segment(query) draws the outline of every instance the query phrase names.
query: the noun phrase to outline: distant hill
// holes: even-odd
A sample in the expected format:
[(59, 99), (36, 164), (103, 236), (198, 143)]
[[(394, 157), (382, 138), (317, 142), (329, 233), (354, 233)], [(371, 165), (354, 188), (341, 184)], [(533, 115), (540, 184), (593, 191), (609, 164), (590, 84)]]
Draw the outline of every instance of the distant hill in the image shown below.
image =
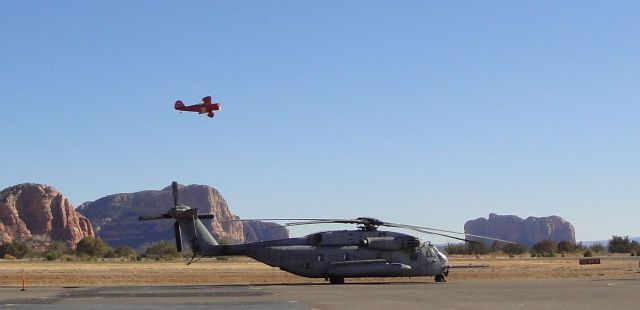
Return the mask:
[(43, 250), (54, 240), (64, 241), (73, 248), (82, 238), (95, 235), (89, 220), (77, 212), (69, 201), (53, 187), (47, 185), (31, 183), (26, 183), (8, 187), (0, 192), (0, 233), (2, 243), (16, 241), (28, 244), (32, 249)]
[[(144, 215), (153, 215), (164, 213), (172, 207), (173, 202), (171, 186), (160, 190), (150, 190), (131, 193), (125, 193), (109, 195), (95, 201), (83, 203), (77, 210), (91, 221), (98, 237), (104, 240), (112, 246), (127, 245), (139, 250), (152, 243), (165, 240), (174, 240), (173, 220), (138, 221), (138, 217)], [(231, 243), (288, 238), (288, 230), (274, 223), (256, 222), (225, 221), (239, 218), (230, 211), (225, 199), (215, 188), (205, 185), (191, 185), (187, 186), (179, 185), (180, 202), (193, 208), (198, 208), (200, 213), (213, 213), (215, 220), (202, 220), (205, 225), (217, 239), (225, 239)]]
[[(514, 215), (499, 215), (491, 212), (488, 218), (480, 218), (473, 220), (467, 221), (464, 226), (465, 233), (490, 237), (517, 242), (526, 245), (530, 247), (538, 241), (550, 239), (557, 242), (565, 240), (575, 242), (575, 230), (572, 224), (557, 216), (539, 217), (530, 217), (523, 219)], [(489, 244), (493, 241), (482, 240), (478, 240)], [(475, 240), (474, 237), (467, 236), (468, 239)]]

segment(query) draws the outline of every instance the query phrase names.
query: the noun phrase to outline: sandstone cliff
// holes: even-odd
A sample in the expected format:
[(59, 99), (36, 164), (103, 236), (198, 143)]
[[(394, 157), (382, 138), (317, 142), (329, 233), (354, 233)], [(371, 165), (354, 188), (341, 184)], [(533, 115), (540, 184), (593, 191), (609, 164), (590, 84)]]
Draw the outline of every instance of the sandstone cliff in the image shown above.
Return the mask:
[(491, 212), (488, 219), (483, 218), (467, 221), (464, 226), (465, 233), (487, 236), (517, 242), (526, 245), (530, 247), (538, 241), (550, 239), (557, 242), (567, 240), (575, 242), (575, 230), (572, 224), (557, 216), (541, 217), (530, 217), (523, 219), (514, 215), (498, 215)]
[(73, 246), (86, 236), (95, 236), (92, 226), (88, 219), (77, 213), (71, 203), (60, 193), (54, 188), (46, 185), (36, 184), (21, 184), (4, 189), (0, 194), (0, 231), (3, 243), (16, 241), (29, 243), (32, 248), (42, 249), (48, 245), (51, 240), (59, 240), (64, 241)]
[[(138, 221), (138, 217), (144, 215), (153, 215), (164, 213), (173, 206), (172, 190), (170, 186), (161, 190), (151, 190), (132, 193), (126, 193), (110, 195), (91, 202), (87, 202), (78, 207), (77, 211), (89, 218), (94, 227), (97, 235), (112, 246), (128, 245), (140, 250), (149, 244), (164, 240), (174, 240), (173, 220)], [(198, 208), (200, 213), (213, 213), (215, 220), (202, 220), (205, 225), (216, 239), (225, 239), (231, 242), (248, 242), (260, 240), (269, 240), (289, 237), (285, 227), (264, 229), (262, 224), (235, 222), (219, 222), (219, 221), (239, 218), (231, 213), (225, 200), (216, 189), (205, 185), (193, 185), (185, 186), (179, 185), (179, 192), (180, 202), (193, 208)]]

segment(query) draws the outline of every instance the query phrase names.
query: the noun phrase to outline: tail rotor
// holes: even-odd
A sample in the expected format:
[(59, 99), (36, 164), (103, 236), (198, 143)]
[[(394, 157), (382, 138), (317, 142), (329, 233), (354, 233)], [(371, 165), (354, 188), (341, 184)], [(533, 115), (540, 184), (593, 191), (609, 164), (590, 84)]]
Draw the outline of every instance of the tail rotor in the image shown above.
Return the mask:
[(173, 225), (177, 251), (181, 252), (183, 248), (182, 239), (182, 230), (181, 223), (188, 226), (194, 232), (188, 232), (187, 235), (193, 235), (197, 238), (198, 235), (196, 231), (196, 219), (214, 219), (214, 214), (199, 214), (197, 208), (193, 208), (180, 204), (179, 199), (178, 183), (175, 180), (172, 184), (172, 191), (174, 207), (168, 210), (167, 212), (156, 215), (140, 216), (138, 220), (142, 221), (162, 219), (172, 219), (176, 220)]

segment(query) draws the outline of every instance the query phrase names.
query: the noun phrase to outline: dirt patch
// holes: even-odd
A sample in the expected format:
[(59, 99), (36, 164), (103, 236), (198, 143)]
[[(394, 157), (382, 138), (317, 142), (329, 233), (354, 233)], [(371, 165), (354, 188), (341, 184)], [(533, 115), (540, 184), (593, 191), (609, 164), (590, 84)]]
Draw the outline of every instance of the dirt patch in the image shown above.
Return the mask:
[[(20, 286), (23, 273), (29, 286), (72, 286), (144, 284), (149, 285), (220, 284), (308, 283), (323, 283), (324, 279), (309, 279), (293, 275), (245, 257), (234, 257), (227, 260), (203, 259), (196, 263), (188, 266), (182, 261), (161, 262), (155, 261), (131, 262), (106, 261), (92, 262), (55, 262), (28, 260), (0, 261), (0, 286)], [(521, 257), (516, 258), (498, 257), (484, 257), (478, 258), (461, 256), (449, 258), (451, 265), (470, 267), (482, 265), (488, 266), (483, 268), (456, 268), (451, 271), (448, 281), (467, 280), (491, 280), (523, 278), (640, 278), (639, 258), (626, 256), (601, 257), (601, 265), (578, 265), (578, 257), (539, 258)], [(407, 278), (359, 278), (348, 280), (352, 282), (407, 281)], [(433, 281), (432, 277), (413, 277), (410, 281)]]

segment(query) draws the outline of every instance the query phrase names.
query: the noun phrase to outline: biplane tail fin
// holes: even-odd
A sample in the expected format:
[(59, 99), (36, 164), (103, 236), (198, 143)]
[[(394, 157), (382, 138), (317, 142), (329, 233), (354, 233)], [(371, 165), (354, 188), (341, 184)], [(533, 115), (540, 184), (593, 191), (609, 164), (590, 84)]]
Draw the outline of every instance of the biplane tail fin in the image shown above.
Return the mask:
[(184, 103), (180, 100), (177, 100), (175, 103), (175, 109), (183, 108), (185, 107)]

